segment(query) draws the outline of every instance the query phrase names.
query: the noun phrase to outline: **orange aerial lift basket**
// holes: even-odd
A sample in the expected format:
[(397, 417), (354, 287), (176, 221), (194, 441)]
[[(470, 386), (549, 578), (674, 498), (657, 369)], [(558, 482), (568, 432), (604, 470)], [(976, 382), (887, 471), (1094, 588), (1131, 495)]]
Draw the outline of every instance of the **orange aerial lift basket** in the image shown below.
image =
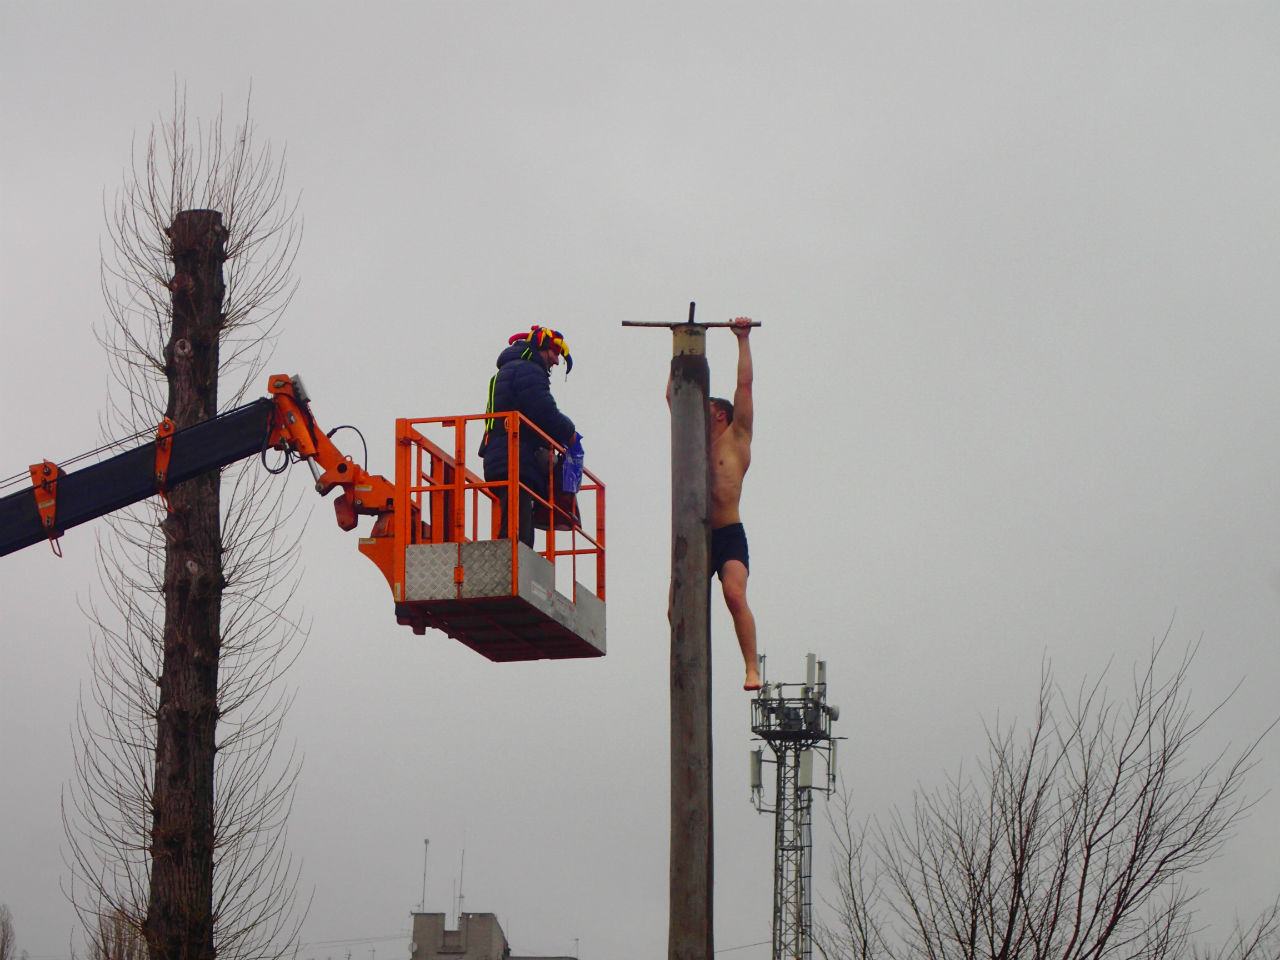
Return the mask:
[[(0, 556), (48, 538), (54, 545), (65, 530), (219, 468), (273, 448), (310, 463), (319, 495), (340, 491), (334, 502), (337, 524), (346, 531), (355, 529), (362, 515), (376, 518), (358, 548), (380, 568), (393, 592), (397, 620), (420, 633), (437, 628), (494, 661), (596, 657), (605, 654), (605, 485), (585, 469), (579, 491), (568, 497), (555, 492), (556, 461), (547, 457), (544, 477), (520, 477), (520, 443), (532, 443), (563, 456), (565, 450), (516, 412), (397, 420), (395, 482), (369, 472), (342, 453), (316, 423), (300, 378), (274, 374), (268, 381), (268, 396), (180, 430), (166, 419), (154, 441), (70, 473), (47, 460), (30, 468), (31, 487), (0, 498)], [(488, 482), (468, 465), (467, 447), (476, 448), (486, 420), (502, 423), (512, 473), (505, 480)], [(511, 509), (507, 529), (499, 529), (500, 500), (514, 505), (527, 498), (543, 531), (530, 547), (518, 539), (518, 509)]]
[[(564, 449), (517, 412), (397, 420), (394, 507), (360, 543), (360, 550), (383, 570), (393, 591), (397, 621), (420, 633), (437, 628), (494, 661), (597, 657), (605, 654), (605, 486), (585, 468), (577, 495), (554, 495)], [(487, 419), (503, 421), (512, 474), (505, 480), (488, 482), (469, 465), (467, 450), (477, 450)], [(519, 443), (540, 442), (559, 456), (548, 459), (545, 488), (554, 492), (543, 498), (519, 474)], [(512, 505), (521, 497), (531, 498), (540, 529), (533, 549), (518, 539), (518, 509), (508, 510), (508, 529), (499, 529), (500, 490)]]

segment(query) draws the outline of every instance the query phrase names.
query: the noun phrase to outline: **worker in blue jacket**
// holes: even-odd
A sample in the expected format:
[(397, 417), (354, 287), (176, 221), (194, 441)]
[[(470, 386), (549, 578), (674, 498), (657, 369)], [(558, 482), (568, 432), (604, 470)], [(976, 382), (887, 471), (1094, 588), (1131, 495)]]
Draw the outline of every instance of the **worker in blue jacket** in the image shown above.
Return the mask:
[[(529, 332), (514, 335), (497, 359), (498, 372), (490, 379), (487, 413), (517, 411), (559, 444), (568, 448), (578, 437), (573, 421), (559, 410), (550, 389), (550, 370), (564, 358), (567, 373), (571, 371), (573, 362), (563, 334), (535, 324)], [(545, 440), (537, 433), (526, 428), (521, 431), (519, 450), (519, 482), (544, 498), (549, 498), (548, 480), (551, 451)], [(486, 421), (486, 432), (481, 447), (486, 481), (507, 480), (509, 475), (508, 446), (504, 421), (500, 419)], [(532, 496), (522, 491), (519, 500), (519, 538), (532, 547), (534, 534)], [(504, 538), (507, 530), (507, 489), (496, 488), (501, 507), (500, 529)]]

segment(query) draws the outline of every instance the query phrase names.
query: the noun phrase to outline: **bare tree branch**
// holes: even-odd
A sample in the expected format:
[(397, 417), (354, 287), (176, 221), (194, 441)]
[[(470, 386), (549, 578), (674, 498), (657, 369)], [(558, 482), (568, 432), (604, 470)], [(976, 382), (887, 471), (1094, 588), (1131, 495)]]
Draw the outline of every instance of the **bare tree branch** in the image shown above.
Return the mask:
[[(152, 435), (169, 402), (173, 309), (184, 277), (175, 274), (170, 228), (184, 211), (217, 210), (226, 231), (225, 287), (216, 329), (219, 408), (235, 406), (256, 386), (274, 341), (276, 324), (296, 289), (292, 269), (300, 238), (296, 201), (285, 194), (285, 159), (255, 142), (248, 102), (242, 120), (228, 128), (221, 113), (207, 126), (187, 120), (185, 91), (175, 88), (172, 112), (136, 147), (123, 187), (106, 209), (108, 228), (100, 278), (109, 317), (98, 333), (115, 383), (100, 421), (107, 437)], [(293, 697), (282, 684), (307, 632), (288, 612), (296, 589), (297, 502), (253, 463), (225, 469), (221, 503), (220, 616), (216, 699), (215, 806), (211, 831), (215, 862), (212, 918), (215, 953), (230, 960), (266, 960), (292, 954), (301, 917), (296, 907), (297, 866), (286, 851), (286, 823), (301, 760), (293, 749), (283, 749), (283, 719)], [(157, 730), (165, 622), (166, 504), (153, 500), (110, 516), (111, 535), (98, 538), (102, 595), (85, 610), (95, 627), (92, 648), (93, 683), (82, 695), (74, 732), (77, 772), (63, 799), (72, 898), (95, 956), (136, 960), (128, 951), (145, 931), (154, 847)]]
[(840, 817), (833, 816), (836, 896), (818, 940), (824, 958), (1021, 958), (1067, 960), (1207, 958), (1222, 960), (1276, 960), (1280, 955), (1280, 903), (1216, 955), (1196, 953), (1190, 941), (1196, 890), (1190, 885), (1194, 871), (1216, 856), (1252, 803), (1243, 791), (1261, 736), (1234, 752), (1225, 748), (1205, 762), (1194, 759), (1208, 722), (1223, 704), (1196, 718), (1189, 706), (1188, 676), (1195, 649), (1188, 649), (1165, 673), (1166, 641), (1160, 641), (1133, 676), (1126, 698), (1112, 699), (1102, 678), (1069, 694), (1055, 685), (1049, 665), (1044, 666), (1035, 712), (1023, 727), (999, 721), (987, 729), (987, 754), (974, 777), (961, 772), (934, 792), (918, 794), (910, 811), (895, 811), (884, 826), (867, 822), (854, 826), (848, 793)]
[(0, 904), (0, 960), (14, 960), (16, 948), (14, 929), (11, 912), (6, 904)]

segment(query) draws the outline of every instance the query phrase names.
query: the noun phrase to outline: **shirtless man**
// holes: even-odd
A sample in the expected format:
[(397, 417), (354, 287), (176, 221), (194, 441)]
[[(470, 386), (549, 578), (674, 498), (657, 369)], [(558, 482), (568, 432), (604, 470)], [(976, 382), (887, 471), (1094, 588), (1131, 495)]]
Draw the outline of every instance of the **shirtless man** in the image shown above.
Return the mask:
[(710, 400), (710, 473), (711, 572), (719, 575), (726, 604), (731, 615), (746, 668), (744, 690), (758, 690), (761, 686), (757, 656), (755, 620), (746, 600), (749, 561), (747, 541), (739, 512), (739, 504), (744, 476), (750, 464), (753, 417), (752, 381), (753, 377), (749, 338), (751, 327), (749, 317), (734, 318), (732, 330), (738, 341), (738, 359), (733, 403), (717, 397)]

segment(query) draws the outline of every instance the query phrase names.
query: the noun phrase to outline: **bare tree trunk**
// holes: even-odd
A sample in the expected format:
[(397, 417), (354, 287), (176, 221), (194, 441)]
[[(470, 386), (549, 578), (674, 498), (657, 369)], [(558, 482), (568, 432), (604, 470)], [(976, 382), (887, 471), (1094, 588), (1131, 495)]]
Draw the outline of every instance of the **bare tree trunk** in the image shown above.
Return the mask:
[[(157, 730), (151, 878), (146, 931), (151, 960), (213, 960), (214, 769), (223, 574), (218, 471), (179, 486), (169, 494), (171, 512), (163, 524), (167, 544), (163, 585), (165, 616)], [(168, 232), (175, 271), (170, 287), (172, 298), (172, 334), (165, 353), (169, 398), (166, 414), (179, 429), (216, 415), (220, 331), (223, 324), (224, 268), (227, 233), (217, 210), (180, 211)]]

